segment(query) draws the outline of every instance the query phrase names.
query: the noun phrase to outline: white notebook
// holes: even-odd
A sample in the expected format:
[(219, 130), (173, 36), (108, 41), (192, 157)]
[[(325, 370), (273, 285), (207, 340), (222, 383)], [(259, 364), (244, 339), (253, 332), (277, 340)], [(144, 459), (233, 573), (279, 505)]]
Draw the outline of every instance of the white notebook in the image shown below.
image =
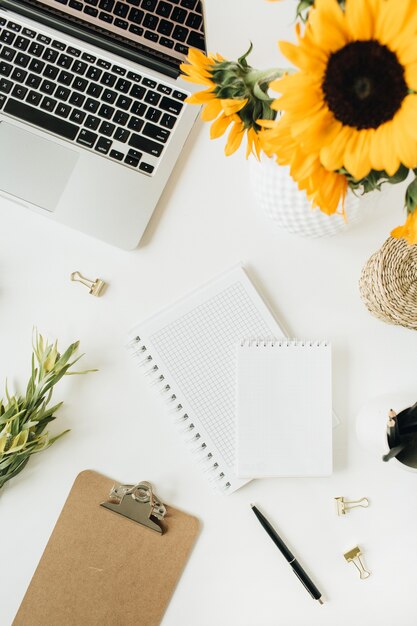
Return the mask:
[(180, 433), (213, 484), (226, 493), (232, 492), (248, 481), (237, 479), (235, 471), (236, 413), (236, 342), (255, 336), (282, 338), (284, 334), (241, 267), (235, 268), (134, 328), (130, 335), (132, 352), (143, 365), (149, 380), (166, 400), (168, 404), (170, 417), (177, 421)]
[(332, 405), (331, 346), (325, 342), (293, 341), (289, 340), (271, 341), (251, 340), (237, 344), (237, 438), (236, 472), (239, 477), (306, 476), (324, 476), (332, 473)]

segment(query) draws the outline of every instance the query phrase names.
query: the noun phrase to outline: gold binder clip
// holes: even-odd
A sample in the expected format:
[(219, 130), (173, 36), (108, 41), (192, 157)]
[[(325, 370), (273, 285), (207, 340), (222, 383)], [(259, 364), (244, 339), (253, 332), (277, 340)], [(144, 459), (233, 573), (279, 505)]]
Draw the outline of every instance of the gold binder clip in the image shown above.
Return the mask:
[(107, 501), (100, 505), (108, 509), (161, 534), (163, 533), (163, 527), (159, 522), (163, 519), (166, 513), (166, 507), (157, 497), (153, 491), (150, 482), (143, 481), (135, 485), (125, 485), (121, 484), (113, 486)]
[(365, 579), (369, 577), (371, 573), (365, 569), (364, 565), (360, 557), (363, 556), (362, 552), (359, 546), (357, 546), (352, 549), (345, 553), (344, 552), (344, 557), (347, 562), (352, 562), (358, 570), (360, 575), (360, 579)]
[(340, 516), (346, 514), (350, 509), (359, 507), (366, 508), (369, 506), (369, 502), (368, 498), (363, 498), (357, 501), (348, 501), (343, 497), (336, 497), (337, 514)]
[(94, 281), (86, 278), (78, 271), (72, 272), (70, 277), (72, 281), (80, 282), (89, 288), (89, 293), (97, 297), (103, 294), (106, 287), (106, 283), (103, 280), (98, 278)]

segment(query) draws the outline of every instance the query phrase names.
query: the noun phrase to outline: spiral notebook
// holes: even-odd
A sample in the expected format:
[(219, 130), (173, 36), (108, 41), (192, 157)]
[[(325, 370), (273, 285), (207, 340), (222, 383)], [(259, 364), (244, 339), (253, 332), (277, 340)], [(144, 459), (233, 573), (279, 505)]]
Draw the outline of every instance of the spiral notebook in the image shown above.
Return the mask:
[(278, 476), (324, 476), (332, 473), (332, 403), (331, 348), (328, 342), (287, 340), (265, 341), (254, 340), (242, 342), (237, 348), (237, 444), (236, 471), (238, 476), (255, 478)]
[(238, 479), (235, 472), (236, 450), (236, 342), (252, 337), (283, 337), (284, 333), (257, 292), (241, 266), (238, 266), (133, 329), (130, 344), (133, 355), (138, 359), (149, 379), (162, 393), (168, 404), (170, 416), (177, 421), (181, 435), (214, 485), (226, 493), (231, 493), (249, 481)]

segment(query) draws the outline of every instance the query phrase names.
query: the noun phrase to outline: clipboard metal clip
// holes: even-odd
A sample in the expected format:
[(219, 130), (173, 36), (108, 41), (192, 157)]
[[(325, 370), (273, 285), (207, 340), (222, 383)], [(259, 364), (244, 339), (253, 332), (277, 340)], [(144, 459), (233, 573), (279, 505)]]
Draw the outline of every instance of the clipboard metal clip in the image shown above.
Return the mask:
[(144, 481), (134, 485), (114, 485), (110, 493), (107, 501), (100, 504), (108, 509), (161, 534), (163, 533), (163, 528), (160, 522), (164, 517), (166, 513), (166, 507), (160, 500), (152, 490), (152, 485), (148, 482)]

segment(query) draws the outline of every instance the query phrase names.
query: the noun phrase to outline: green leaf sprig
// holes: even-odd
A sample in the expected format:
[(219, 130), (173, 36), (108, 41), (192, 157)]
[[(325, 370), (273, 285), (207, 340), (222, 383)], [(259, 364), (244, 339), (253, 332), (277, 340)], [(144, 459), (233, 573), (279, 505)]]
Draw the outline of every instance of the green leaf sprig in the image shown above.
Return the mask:
[(52, 396), (53, 388), (63, 376), (73, 374), (83, 374), (93, 370), (74, 372), (69, 371), (83, 355), (73, 358), (79, 347), (79, 341), (72, 343), (62, 355), (58, 350), (57, 342), (53, 343), (44, 340), (36, 330), (34, 334), (31, 374), (24, 396), (17, 395), (10, 395), (6, 384), (5, 393), (6, 399), (0, 400), (0, 489), (11, 479), (23, 470), (32, 455), (47, 448), (69, 431), (65, 431), (51, 438), (45, 430), (47, 424), (56, 418), (56, 413), (64, 402), (49, 406)]

